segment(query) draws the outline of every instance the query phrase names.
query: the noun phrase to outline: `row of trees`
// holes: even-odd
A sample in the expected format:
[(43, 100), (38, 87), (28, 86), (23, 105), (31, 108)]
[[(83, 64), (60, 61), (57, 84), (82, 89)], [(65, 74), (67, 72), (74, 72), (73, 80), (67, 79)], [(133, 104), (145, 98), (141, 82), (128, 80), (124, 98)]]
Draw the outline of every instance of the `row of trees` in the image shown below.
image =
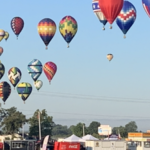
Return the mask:
[[(81, 123), (76, 124), (78, 125), (73, 125), (69, 127), (60, 125), (61, 124), (55, 124), (53, 120), (53, 117), (48, 115), (45, 109), (40, 112), (41, 126), (41, 130), (42, 136), (51, 135), (55, 137), (66, 137), (71, 135), (74, 134), (80, 137), (84, 136), (83, 135), (83, 126), (84, 128), (84, 133), (86, 134), (90, 134), (98, 138), (100, 138), (100, 136), (98, 134), (98, 128), (100, 125), (100, 123), (95, 121), (91, 122), (89, 126), (87, 127), (85, 124)], [(26, 117), (22, 112), (17, 111), (17, 108), (13, 107), (9, 109), (5, 109), (1, 108), (0, 111), (0, 118), (1, 126), (0, 124), (1, 130), (0, 134), (12, 134), (17, 133), (24, 124), (29, 124), (29, 135), (38, 137), (39, 135), (39, 127), (38, 118), (39, 110), (36, 110), (32, 117), (28, 119)], [(117, 132), (119, 131), (122, 137), (127, 137), (127, 133), (130, 132), (137, 132), (137, 126), (135, 122), (133, 121), (131, 122), (130, 122), (123, 127), (123, 126), (118, 127), (114, 127), (112, 131), (115, 134), (119, 133)]]

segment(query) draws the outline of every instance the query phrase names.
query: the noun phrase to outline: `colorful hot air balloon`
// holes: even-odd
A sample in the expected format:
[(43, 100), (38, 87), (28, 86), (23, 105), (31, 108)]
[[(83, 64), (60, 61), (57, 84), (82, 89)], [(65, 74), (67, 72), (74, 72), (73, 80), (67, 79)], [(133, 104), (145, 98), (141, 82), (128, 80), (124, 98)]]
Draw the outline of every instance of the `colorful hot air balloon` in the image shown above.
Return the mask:
[(2, 41), (2, 39), (3, 39), (5, 35), (5, 31), (1, 29), (0, 30), (0, 41)]
[(22, 82), (21, 84), (20, 82), (17, 86), (17, 91), (19, 95), (22, 99), (24, 102), (24, 104), (26, 99), (27, 101), (27, 99), (31, 93), (32, 91), (32, 87), (30, 83)]
[(5, 68), (3, 64), (1, 62), (0, 65), (0, 80), (2, 78), (5, 72)]
[(74, 37), (77, 31), (78, 27), (77, 22), (73, 17), (69, 16), (66, 16), (60, 21), (59, 26), (59, 30), (64, 39), (68, 44), (68, 48), (69, 46), (69, 44)]
[(11, 83), (14, 87), (15, 88), (19, 81), (20, 81), (22, 74), (19, 68), (15, 67), (12, 67), (8, 72), (8, 79), (9, 79)]
[(6, 42), (9, 37), (9, 33), (5, 31), (5, 33), (4, 40), (5, 38)]
[[(113, 23), (116, 18), (119, 14), (123, 6), (123, 0), (99, 0), (99, 5), (103, 13), (106, 18), (107, 21), (111, 24)], [(112, 28), (111, 26), (110, 28)]]
[(46, 46), (46, 50), (47, 48), (47, 47), (50, 41), (51, 41), (55, 34), (56, 30), (56, 25), (54, 21), (48, 18), (44, 18), (46, 19), (41, 20), (38, 25), (38, 32), (41, 38), (45, 44)]
[(150, 0), (142, 0), (142, 3), (145, 11), (150, 18)]
[(40, 88), (42, 87), (43, 83), (41, 80), (38, 80), (34, 82), (34, 84), (35, 88), (39, 91)]
[(136, 19), (136, 10), (132, 3), (128, 2), (129, 1), (124, 1), (123, 7), (121, 11), (116, 20), (116, 22), (117, 24), (124, 34), (124, 38), (126, 37), (125, 35), (131, 27), (135, 21)]
[(11, 86), (6, 82), (1, 82), (0, 85), (0, 99), (1, 97), (4, 102), (5, 105), (5, 102), (9, 96), (11, 92)]
[(14, 17), (11, 21), (11, 27), (13, 31), (17, 37), (17, 39), (24, 26), (24, 22), (22, 18), (18, 17)]
[(1, 46), (0, 48), (0, 56), (1, 56), (3, 52), (3, 48)]
[(48, 62), (44, 64), (46, 65), (43, 66), (43, 70), (45, 74), (49, 81), (50, 83), (53, 78), (57, 70), (57, 68), (56, 64), (55, 64), (52, 62)]
[(97, 0), (93, 0), (92, 2), (92, 6), (94, 13), (102, 24), (105, 25), (103, 27), (103, 30), (105, 30), (105, 27), (104, 27), (106, 25), (107, 21), (99, 6), (99, 1)]
[(113, 59), (113, 55), (111, 54), (107, 54), (107, 56), (106, 56), (109, 61), (111, 61)]
[(35, 59), (33, 59), (28, 65), (28, 72), (34, 81), (36, 81), (38, 79), (42, 72), (42, 64), (39, 60)]

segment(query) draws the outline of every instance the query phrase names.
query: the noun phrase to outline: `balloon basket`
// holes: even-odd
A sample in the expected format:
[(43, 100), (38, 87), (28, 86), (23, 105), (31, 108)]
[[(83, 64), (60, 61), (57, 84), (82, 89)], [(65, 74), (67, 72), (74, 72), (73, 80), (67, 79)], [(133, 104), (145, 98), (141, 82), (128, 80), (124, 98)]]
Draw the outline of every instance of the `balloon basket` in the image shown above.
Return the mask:
[(69, 44), (68, 43), (67, 48), (69, 48)]
[(4, 104), (5, 106), (5, 101)]
[(25, 100), (24, 103), (25, 105)]
[(126, 37), (126, 35), (124, 35), (124, 40)]
[(105, 30), (105, 27), (103, 27), (102, 30)]
[(112, 26), (110, 24), (110, 29), (112, 29)]
[(47, 50), (48, 49), (47, 45), (45, 49)]

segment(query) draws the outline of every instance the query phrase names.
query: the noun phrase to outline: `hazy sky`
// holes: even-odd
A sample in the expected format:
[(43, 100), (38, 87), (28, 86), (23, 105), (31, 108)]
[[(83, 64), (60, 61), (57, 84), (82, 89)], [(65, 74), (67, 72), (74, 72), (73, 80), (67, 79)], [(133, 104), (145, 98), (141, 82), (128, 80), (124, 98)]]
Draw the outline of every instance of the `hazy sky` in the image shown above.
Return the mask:
[[(0, 81), (6, 81), (10, 83), (7, 76), (8, 70), (12, 67), (18, 67), (22, 72), (22, 77), (21, 82), (30, 82), (33, 86), (33, 81), (27, 71), (27, 64), (34, 59), (39, 59), (43, 65), (50, 60), (56, 63), (58, 70), (50, 86), (44, 73), (43, 72), (39, 79), (45, 83), (39, 92), (34, 88), (33, 92), (27, 100), (25, 105), (17, 93), (17, 91), (12, 88), (12, 92), (5, 105), (4, 108), (16, 107), (30, 118), (36, 109), (46, 109), (49, 115), (53, 116), (55, 122), (65, 125), (69, 125), (81, 122), (88, 124), (94, 120), (98, 121), (102, 124), (108, 124), (111, 126), (117, 126), (124, 125), (130, 121), (135, 120), (140, 130), (146, 131), (149, 127), (150, 120), (149, 117), (150, 111), (149, 107), (150, 103), (149, 93), (150, 89), (150, 63), (149, 34), (150, 20), (144, 10), (142, 4), (141, 0), (133, 0), (131, 1), (137, 10), (137, 17), (136, 21), (127, 34), (127, 38), (124, 40), (122, 32), (114, 21), (112, 30), (109, 29), (109, 24), (106, 25), (106, 30), (102, 31), (102, 25), (93, 13), (91, 0), (81, 0), (80, 2), (76, 0), (62, 0), (58, 1), (46, 0), (28, 0), (24, 1), (16, 0), (6, 0), (2, 3), (0, 19), (1, 17), (0, 28), (10, 33), (10, 37), (7, 42), (4, 39), (0, 44), (4, 48), (4, 52), (0, 58), (6, 69), (5, 75)], [(58, 28), (60, 20), (67, 15), (71, 15), (78, 21), (78, 31), (68, 50), (66, 43), (60, 34)], [(57, 28), (57, 32), (46, 50), (42, 40), (39, 36), (37, 30), (37, 25), (43, 18), (50, 18), (55, 21)], [(24, 28), (19, 36), (18, 41), (12, 30), (10, 24), (11, 19), (17, 16), (22, 17), (25, 23)], [(111, 53), (114, 55), (114, 59), (110, 63), (106, 58), (107, 53)]]

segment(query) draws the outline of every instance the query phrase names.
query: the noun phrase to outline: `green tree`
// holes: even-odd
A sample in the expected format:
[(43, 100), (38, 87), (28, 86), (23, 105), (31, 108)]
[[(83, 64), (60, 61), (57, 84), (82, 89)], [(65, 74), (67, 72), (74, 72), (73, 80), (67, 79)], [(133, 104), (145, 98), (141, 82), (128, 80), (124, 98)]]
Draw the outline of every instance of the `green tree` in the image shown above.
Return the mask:
[[(54, 124), (53, 119), (50, 115), (49, 117), (45, 109), (40, 113), (41, 129), (41, 136), (52, 135), (52, 129)], [(39, 125), (38, 118), (39, 110), (36, 110), (34, 114), (29, 120), (30, 127), (29, 128), (29, 135), (32, 136), (39, 136)]]
[(100, 123), (95, 121), (94, 121), (92, 122), (91, 122), (88, 128), (88, 133), (92, 135), (94, 134), (98, 134), (98, 128), (100, 125)]
[(130, 132), (137, 132), (138, 127), (137, 126), (135, 121), (133, 121), (129, 122), (129, 123), (125, 125), (125, 129), (127, 133)]
[(13, 107), (9, 108), (11, 109), (3, 109), (1, 112), (2, 115), (3, 113), (1, 125), (2, 129), (5, 134), (13, 134), (19, 131), (20, 127), (21, 128), (23, 124), (27, 123), (27, 121), (26, 116), (22, 114), (22, 112), (17, 111), (17, 108)]

